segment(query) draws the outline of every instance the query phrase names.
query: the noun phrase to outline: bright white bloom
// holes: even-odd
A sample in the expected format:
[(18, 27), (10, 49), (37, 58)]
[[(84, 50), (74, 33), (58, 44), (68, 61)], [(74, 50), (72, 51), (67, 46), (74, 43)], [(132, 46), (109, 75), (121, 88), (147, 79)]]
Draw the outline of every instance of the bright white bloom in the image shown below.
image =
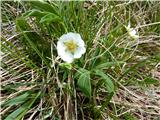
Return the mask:
[(138, 32), (137, 33), (136, 29), (132, 28), (130, 28), (130, 22), (126, 28), (128, 32), (128, 34), (129, 34), (131, 38), (136, 39), (140, 38), (139, 37)]
[(61, 58), (63, 60), (67, 62), (68, 63), (72, 63), (75, 58), (80, 58), (82, 55), (83, 54), (86, 52), (85, 44), (80, 35), (81, 34), (75, 33), (70, 32), (70, 33), (65, 34), (60, 37), (58, 42), (57, 43), (57, 50), (58, 54)]

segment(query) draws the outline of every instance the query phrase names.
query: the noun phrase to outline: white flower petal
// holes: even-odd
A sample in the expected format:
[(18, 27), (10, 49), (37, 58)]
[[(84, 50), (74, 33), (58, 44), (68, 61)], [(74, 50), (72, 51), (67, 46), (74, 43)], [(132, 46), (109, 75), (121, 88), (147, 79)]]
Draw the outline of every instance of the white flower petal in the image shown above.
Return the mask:
[(136, 30), (134, 28), (131, 32), (130, 30), (130, 34), (132, 35), (136, 35)]
[(72, 34), (70, 33), (62, 35), (59, 39), (59, 41), (64, 42), (64, 41), (73, 40), (74, 38)]
[(71, 53), (67, 52), (64, 52), (66, 53), (61, 56), (62, 60), (66, 61), (68, 63), (72, 63), (74, 59), (73, 55)]
[(58, 55), (63, 55), (65, 52), (65, 48), (64, 44), (60, 41), (58, 41), (57, 45), (57, 49)]
[(85, 46), (85, 44), (80, 35), (81, 34), (76, 33), (72, 36), (74, 36), (74, 40), (78, 43), (79, 46)]
[(81, 47), (81, 54), (84, 54), (86, 52), (86, 48), (85, 47)]
[(72, 54), (66, 51), (65, 48), (64, 44), (60, 41), (58, 41), (57, 46), (57, 50), (58, 54), (62, 59), (63, 60), (69, 63), (71, 63), (73, 60), (74, 59)]
[(83, 54), (87, 51), (86, 50), (84, 47), (79, 47), (74, 54), (74, 58), (80, 58), (82, 55)]
[(84, 46), (85, 44), (80, 35), (81, 34), (75, 33), (70, 32), (66, 34), (65, 34), (60, 37), (60, 40), (64, 42), (65, 41), (73, 40), (80, 46)]
[(68, 52), (66, 52), (63, 54), (58, 55), (60, 56), (62, 60), (68, 63), (69, 63), (73, 62), (74, 58), (72, 54)]
[(133, 38), (135, 39), (139, 38), (139, 35), (137, 35), (137, 31), (135, 29), (131, 29), (133, 30), (129, 31), (129, 35)]

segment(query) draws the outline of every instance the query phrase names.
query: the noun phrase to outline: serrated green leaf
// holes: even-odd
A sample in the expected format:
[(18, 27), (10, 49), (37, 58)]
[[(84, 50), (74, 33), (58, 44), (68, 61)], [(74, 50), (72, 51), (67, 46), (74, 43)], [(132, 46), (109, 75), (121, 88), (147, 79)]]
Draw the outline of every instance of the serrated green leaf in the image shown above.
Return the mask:
[(84, 94), (89, 97), (91, 97), (91, 90), (92, 92), (91, 87), (90, 76), (90, 72), (88, 70), (84, 69), (80, 69), (80, 73), (79, 71), (80, 75), (77, 83), (79, 87)]
[(104, 81), (106, 87), (109, 93), (114, 92), (114, 85), (110, 77), (102, 71), (100, 70), (95, 70), (95, 73), (93, 74), (100, 76)]

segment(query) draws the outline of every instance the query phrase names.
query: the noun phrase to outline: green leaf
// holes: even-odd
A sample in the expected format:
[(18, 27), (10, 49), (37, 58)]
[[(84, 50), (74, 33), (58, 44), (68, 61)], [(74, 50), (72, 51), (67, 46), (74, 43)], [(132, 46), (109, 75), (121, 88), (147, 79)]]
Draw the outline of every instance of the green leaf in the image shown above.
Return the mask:
[(30, 101), (29, 101), (23, 105), (13, 112), (7, 116), (8, 117), (4, 119), (6, 120), (18, 120), (16, 119), (18, 115), (27, 109), (30, 103)]
[(91, 87), (90, 76), (90, 72), (88, 70), (80, 68), (82, 69), (79, 70), (80, 72), (79, 71), (80, 75), (77, 83), (79, 87), (84, 94), (89, 97), (91, 97), (91, 90), (92, 92)]
[(103, 72), (104, 71), (99, 70), (95, 70), (95, 75), (97, 75), (101, 77), (104, 81), (106, 87), (109, 93), (114, 92), (114, 85), (110, 77)]
[(23, 104), (23, 105), (13, 112), (6, 117), (5, 120), (20, 120), (31, 107), (40, 94), (40, 92), (38, 93), (37, 94), (32, 96), (34, 98)]
[(160, 53), (158, 53), (153, 56), (151, 57), (157, 60), (158, 61), (160, 61)]
[(31, 4), (33, 8), (34, 8), (48, 12), (49, 12), (53, 13), (58, 14), (57, 11), (59, 10), (54, 6), (53, 6), (50, 4), (46, 2), (34, 1), (30, 1)]
[(139, 120), (137, 118), (130, 113), (129, 114), (128, 112), (123, 115), (123, 116), (125, 120)]
[(148, 77), (144, 79), (144, 82), (147, 84), (157, 84), (158, 82), (159, 81), (155, 79), (150, 77)]
[(108, 62), (100, 64), (96, 66), (97, 69), (110, 68), (108, 67), (117, 66), (115, 65), (126, 63), (124, 62), (118, 61), (120, 62)]
[(26, 17), (31, 17), (29, 16), (38, 17), (36, 18), (40, 19), (40, 23), (45, 23), (50, 24), (52, 22), (57, 22), (55, 21), (60, 22), (62, 21), (60, 17), (57, 15), (53, 13), (49, 12), (45, 12), (35, 9), (34, 9), (30, 11), (25, 13), (23, 16)]
[(31, 17), (36, 17), (40, 18), (48, 14), (49, 13), (51, 12), (43, 12), (39, 10), (35, 9), (33, 9), (23, 14), (24, 17), (28, 17), (33, 16)]
[(2, 105), (6, 106), (10, 106), (20, 104), (24, 102), (28, 99), (29, 93), (28, 94), (27, 92), (23, 94), (10, 100), (7, 101)]
[(60, 67), (69, 69), (70, 71), (72, 68), (72, 64), (68, 63), (60, 63), (60, 65), (59, 63)]
[(48, 13), (48, 14), (41, 18), (40, 23), (44, 23), (49, 24), (53, 22), (57, 22), (55, 21), (60, 22), (61, 21), (60, 17), (55, 14), (51, 13)]

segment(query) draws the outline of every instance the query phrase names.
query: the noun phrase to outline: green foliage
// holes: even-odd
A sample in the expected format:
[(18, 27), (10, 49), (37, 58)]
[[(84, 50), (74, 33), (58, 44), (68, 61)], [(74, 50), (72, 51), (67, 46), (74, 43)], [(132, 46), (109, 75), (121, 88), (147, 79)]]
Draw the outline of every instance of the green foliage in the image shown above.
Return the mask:
[(44, 23), (49, 24), (52, 22), (58, 22), (56, 21), (60, 22), (61, 20), (58, 16), (52, 13), (50, 13), (41, 18), (40, 23)]
[(124, 119), (125, 120), (139, 120), (131, 114), (130, 113), (126, 113), (123, 115)]
[(96, 66), (96, 69), (106, 69), (120, 64), (124, 64), (124, 62), (120, 62), (119, 61), (115, 62), (108, 62), (100, 64)]
[(54, 6), (50, 4), (48, 4), (48, 3), (44, 1), (45, 2), (35, 1), (30, 1), (30, 5), (31, 4), (33, 8), (38, 9), (44, 11), (51, 12), (52, 13), (56, 13), (57, 15), (57, 11), (58, 9), (56, 8), (56, 4), (54, 4)]
[(158, 80), (155, 79), (150, 77), (148, 77), (144, 79), (144, 83), (148, 85), (153, 84), (158, 84)]
[[(36, 33), (34, 32), (23, 32), (28, 30), (30, 29), (27, 29), (29, 25), (27, 23), (23, 18), (18, 18), (16, 22), (18, 30), (22, 32), (24, 36), (26, 44), (27, 44), (28, 49), (34, 50), (32, 52), (38, 53), (37, 54), (44, 62), (49, 68), (50, 66), (47, 60), (46, 61), (46, 56), (43, 56), (42, 52), (43, 53), (47, 53), (46, 47), (48, 47), (50, 45), (45, 43), (48, 43), (41, 37)], [(48, 46), (44, 46), (47, 45), (48, 45)], [(43, 51), (40, 51), (41, 50)]]
[(103, 71), (99, 70), (95, 70), (95, 75), (97, 75), (101, 77), (104, 81), (104, 83), (109, 93), (114, 92), (114, 85), (112, 81), (109, 76), (104, 73)]
[(4, 106), (10, 106), (19, 104), (23, 103), (29, 99), (29, 93), (25, 93), (21, 95), (7, 101), (3, 104), (1, 105)]
[(63, 68), (66, 68), (70, 70), (72, 69), (72, 64), (68, 63), (62, 63), (59, 65)]
[(21, 106), (13, 112), (6, 117), (5, 120), (11, 120), (16, 119), (17, 120), (21, 120), (21, 119), (30, 108), (38, 97), (39, 97), (40, 93), (39, 91), (39, 93), (32, 95), (31, 99), (32, 97), (32, 99), (28, 101)]
[(22, 15), (26, 18), (31, 17), (36, 17), (40, 19), (41, 18), (47, 14), (51, 12), (46, 12), (45, 10), (45, 12), (35, 9), (31, 9), (33, 10), (30, 10)]
[(91, 97), (91, 92), (92, 92), (91, 88), (91, 84), (90, 73), (88, 70), (84, 69), (80, 69), (79, 72), (80, 75), (78, 80), (77, 84), (80, 88), (81, 90), (86, 96)]
[[(156, 71), (160, 59), (159, 50), (159, 32), (158, 25), (159, 15), (158, 13), (159, 9), (158, 4), (147, 2), (134, 2), (98, 1), (95, 2), (87, 1), (22, 1), (17, 3), (9, 2), (3, 3), (2, 16), (2, 21), (11, 24), (14, 22), (16, 25), (16, 33), (9, 33), (2, 24), (1, 48), (3, 53), (2, 68), (4, 72), (2, 75), (2, 93), (6, 99), (9, 94), (13, 95), (19, 91), (19, 87), (26, 87), (23, 92), (12, 98), (2, 103), (2, 111), (8, 110), (7, 112), (3, 112), (2, 119), (9, 120), (14, 120), (26, 119), (33, 114), (33, 118), (46, 119), (55, 119), (59, 120), (64, 118), (66, 114), (69, 115), (71, 111), (76, 112), (72, 114), (77, 114), (78, 119), (117, 119), (136, 120), (134, 116), (128, 112), (118, 117), (119, 112), (126, 112), (128, 107), (117, 104), (113, 104), (111, 100), (122, 98), (129, 101), (125, 90), (130, 91), (130, 87), (143, 88), (143, 87), (158, 86), (160, 82), (152, 76), (152, 70)], [(86, 45), (86, 52), (81, 58), (70, 64), (62, 62), (57, 56), (56, 44), (60, 36), (68, 32), (76, 32), (80, 34)], [(140, 35), (140, 39), (136, 41), (130, 39), (124, 26), (128, 25), (129, 20), (132, 24), (132, 27), (137, 27)], [(16, 8), (22, 8), (22, 13), (15, 12)], [(42, 107), (32, 112), (33, 108), (40, 105)], [(145, 93), (144, 91), (140, 91), (140, 93)], [(7, 8), (11, 8), (8, 12)], [(138, 18), (140, 14), (142, 17)], [(146, 24), (151, 23), (151, 25)]]

